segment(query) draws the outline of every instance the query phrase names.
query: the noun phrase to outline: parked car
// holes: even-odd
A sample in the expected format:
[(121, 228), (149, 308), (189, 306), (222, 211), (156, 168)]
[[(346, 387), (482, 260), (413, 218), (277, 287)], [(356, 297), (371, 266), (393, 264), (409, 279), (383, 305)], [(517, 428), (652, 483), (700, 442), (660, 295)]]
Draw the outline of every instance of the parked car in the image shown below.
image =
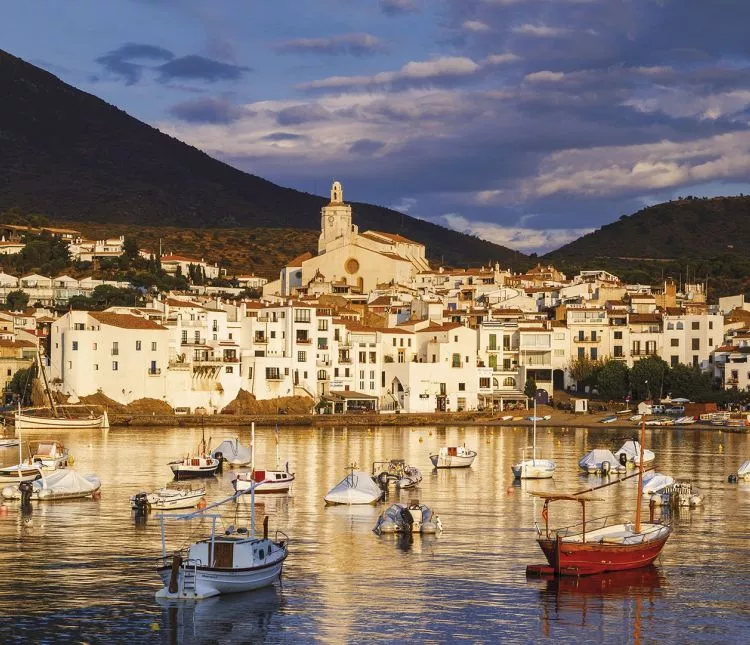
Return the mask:
[(669, 407), (665, 408), (664, 413), (666, 414), (678, 416), (683, 416), (685, 412), (685, 407), (682, 405), (674, 405)]

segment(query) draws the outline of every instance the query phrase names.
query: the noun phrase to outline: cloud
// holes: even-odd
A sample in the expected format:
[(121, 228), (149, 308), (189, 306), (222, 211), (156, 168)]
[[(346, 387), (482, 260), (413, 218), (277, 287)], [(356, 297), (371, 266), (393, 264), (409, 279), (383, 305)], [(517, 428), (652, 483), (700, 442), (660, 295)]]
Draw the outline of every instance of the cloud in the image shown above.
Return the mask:
[(552, 27), (541, 24), (530, 24), (526, 23), (512, 28), (512, 32), (516, 34), (541, 38), (553, 38), (567, 35), (569, 32), (568, 28)]
[(564, 245), (585, 234), (592, 232), (592, 229), (535, 229), (518, 226), (506, 226), (492, 222), (471, 220), (459, 214), (450, 213), (440, 216), (440, 220), (449, 228), (461, 232), (477, 236), (483, 239), (518, 251), (544, 253)]
[(202, 123), (229, 124), (242, 118), (247, 112), (243, 108), (235, 106), (228, 100), (221, 98), (202, 97), (176, 104), (169, 108), (169, 113), (182, 121), (190, 123)]
[(368, 33), (351, 33), (325, 38), (301, 38), (287, 41), (279, 44), (274, 48), (281, 53), (299, 53), (306, 54), (311, 53), (325, 55), (342, 55), (365, 56), (384, 51), (385, 47), (380, 39)]
[(121, 46), (96, 59), (96, 62), (100, 64), (110, 73), (123, 79), (127, 85), (132, 85), (139, 81), (144, 67), (141, 61), (170, 61), (175, 57), (171, 51), (154, 45), (133, 43), (126, 43)]
[(267, 141), (276, 142), (295, 141), (306, 138), (302, 135), (286, 132), (274, 132), (264, 136), (260, 140)]
[(418, 12), (419, 10), (416, 0), (380, 0), (380, 6), (382, 11), (387, 15), (394, 16)]
[(470, 32), (481, 33), (490, 31), (491, 29), (487, 24), (478, 20), (465, 20), (462, 25), (463, 29)]
[(521, 60), (521, 57), (513, 53), (506, 53), (502, 54), (493, 54), (489, 55), (484, 59), (483, 64), (488, 65), (504, 65), (510, 63), (516, 62)]
[(349, 149), (349, 152), (358, 155), (371, 155), (382, 149), (385, 145), (382, 141), (378, 141), (370, 139), (359, 139), (352, 144)]
[(321, 105), (312, 103), (310, 104), (298, 104), (283, 108), (276, 113), (276, 122), (280, 125), (286, 126), (291, 125), (296, 125), (318, 121), (326, 120), (331, 118), (331, 113)]
[(335, 76), (302, 84), (299, 88), (307, 90), (339, 89), (396, 84), (400, 82), (421, 82), (472, 75), (478, 71), (480, 66), (468, 57), (441, 57), (428, 61), (413, 61), (406, 64), (398, 71), (381, 72), (371, 76)]
[(175, 58), (156, 68), (159, 74), (159, 81), (164, 82), (179, 79), (201, 80), (211, 82), (226, 80), (238, 80), (251, 68), (221, 62), (197, 55), (189, 55)]

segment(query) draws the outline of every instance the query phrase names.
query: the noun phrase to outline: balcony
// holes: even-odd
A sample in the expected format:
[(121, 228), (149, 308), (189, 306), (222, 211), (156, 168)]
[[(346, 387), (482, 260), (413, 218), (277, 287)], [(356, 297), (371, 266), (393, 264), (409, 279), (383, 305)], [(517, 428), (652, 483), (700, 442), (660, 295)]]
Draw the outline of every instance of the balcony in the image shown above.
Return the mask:
[(352, 362), (351, 358), (347, 357), (345, 358), (339, 358), (338, 363), (343, 364), (351, 364)]
[(151, 376), (157, 376), (161, 374), (161, 369), (159, 368), (149, 368), (148, 371), (148, 375)]
[(296, 341), (299, 344), (310, 344), (312, 343), (312, 339), (308, 338), (297, 338)]
[(266, 374), (266, 380), (269, 381), (282, 381), (284, 377), (283, 376), (280, 372), (272, 372)]
[(579, 343), (596, 343), (600, 342), (601, 338), (602, 337), (597, 337), (585, 336), (583, 337), (574, 337), (574, 342)]
[(206, 338), (194, 338), (192, 339), (183, 339), (181, 342), (182, 345), (192, 346), (197, 345), (206, 345)]
[(613, 355), (610, 357), (614, 360), (623, 361), (627, 360), (627, 357), (623, 355)]
[(233, 356), (224, 356), (222, 360), (226, 363), (239, 363), (240, 361), (239, 357)]
[(210, 357), (204, 358), (194, 358), (192, 362), (194, 366), (199, 366), (204, 367), (208, 366), (213, 367), (220, 366), (223, 362), (220, 358)]
[(253, 342), (255, 344), (267, 344), (268, 342), (268, 338), (264, 336), (258, 336), (254, 337)]
[(638, 357), (652, 356), (656, 356), (658, 352), (654, 349), (655, 350), (634, 350), (631, 352), (631, 356)]

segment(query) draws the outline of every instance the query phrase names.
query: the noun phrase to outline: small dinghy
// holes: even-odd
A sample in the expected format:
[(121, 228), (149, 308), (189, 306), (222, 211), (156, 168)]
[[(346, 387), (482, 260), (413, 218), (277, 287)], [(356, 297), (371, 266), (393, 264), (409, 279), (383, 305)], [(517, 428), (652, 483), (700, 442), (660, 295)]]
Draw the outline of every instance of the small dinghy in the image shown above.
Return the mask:
[(398, 503), (393, 504), (386, 509), (378, 519), (373, 531), (378, 535), (385, 533), (410, 533), (417, 532), (425, 534), (434, 534), (443, 529), (441, 519), (426, 505), (415, 501), (408, 504)]
[(675, 483), (674, 477), (655, 472), (644, 476), (642, 491), (643, 496), (650, 500), (652, 498), (656, 501), (657, 505), (661, 505), (661, 497), (663, 490)]
[(608, 416), (603, 418), (598, 422), (605, 424), (612, 423), (618, 420), (616, 415), (610, 415)]
[(193, 508), (199, 505), (203, 499), (206, 491), (205, 487), (194, 488), (190, 487), (181, 486), (177, 487), (168, 487), (162, 488), (152, 493), (141, 492), (131, 497), (131, 508), (143, 512), (150, 509), (161, 510), (180, 509)]
[(691, 425), (696, 423), (695, 417), (691, 416), (684, 416), (676, 419), (674, 423), (676, 425)]
[(64, 469), (31, 482), (27, 482), (14, 486), (7, 486), (0, 491), (4, 499), (20, 500), (22, 496), (21, 485), (32, 486), (30, 499), (34, 501), (54, 501), (92, 497), (98, 494), (101, 487), (101, 479), (94, 474), (82, 475), (71, 469)]
[(383, 496), (383, 492), (368, 472), (355, 470), (356, 466), (350, 466), (350, 471), (345, 478), (329, 491), (324, 498), (327, 504), (340, 504), (344, 505), (363, 504), (372, 504), (380, 500)]
[[(51, 440), (42, 440), (33, 445), (29, 459), (21, 459), (19, 464), (0, 469), (0, 482), (12, 483), (22, 481), (31, 481), (39, 478), (41, 472), (48, 472), (66, 468), (70, 458), (68, 450), (59, 442)], [(22, 447), (19, 442), (19, 458), (20, 460)]]
[[(639, 462), (640, 458), (640, 443), (635, 440), (629, 440), (624, 443), (618, 451), (614, 453), (615, 457), (617, 458), (618, 462), (622, 463), (623, 456), (626, 461), (627, 467), (631, 468), (636, 466)], [(648, 449), (644, 449), (643, 462), (646, 467), (653, 462), (655, 458), (655, 453)]]
[(430, 460), (435, 468), (463, 468), (470, 467), (477, 455), (475, 451), (467, 449), (465, 445), (454, 447), (441, 447), (437, 454), (430, 455)]
[(655, 473), (644, 478), (642, 489), (642, 494), (649, 502), (653, 501), (656, 506), (689, 507), (696, 507), (702, 505), (704, 497), (700, 491), (694, 488), (690, 482), (678, 482), (673, 477), (659, 473)]
[(746, 480), (750, 480), (750, 460), (749, 460), (742, 463), (738, 469), (737, 474), (738, 479)]
[(589, 474), (607, 474), (611, 472), (615, 472), (620, 473), (625, 472), (626, 468), (610, 450), (604, 449), (593, 449), (578, 461), (579, 467), (585, 472)]
[[(525, 446), (521, 461), (511, 466), (515, 479), (547, 479), (552, 477), (557, 466), (553, 460), (537, 458), (536, 441), (536, 421), (538, 417), (536, 415), (536, 400), (534, 402), (533, 428), (533, 442), (531, 447)], [(526, 451), (531, 448), (532, 459), (526, 459)]]
[(239, 441), (239, 437), (232, 440), (224, 440), (210, 452), (210, 457), (222, 460), (230, 466), (244, 466), (250, 463), (252, 458), (250, 448), (243, 446)]
[[(373, 462), (372, 476), (383, 490), (387, 490), (389, 483), (395, 483), (396, 488), (403, 489), (408, 489), (416, 487), (423, 479), (420, 471), (415, 467), (406, 464), (404, 459), (394, 459), (384, 462)], [(384, 465), (384, 469), (380, 473), (376, 474), (377, 470)]]

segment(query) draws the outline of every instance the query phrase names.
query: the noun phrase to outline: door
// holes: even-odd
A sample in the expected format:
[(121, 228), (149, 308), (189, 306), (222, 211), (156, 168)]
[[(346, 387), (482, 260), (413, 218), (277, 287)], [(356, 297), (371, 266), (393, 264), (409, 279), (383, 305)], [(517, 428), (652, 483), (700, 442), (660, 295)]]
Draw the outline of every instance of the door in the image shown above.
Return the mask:
[(226, 542), (214, 542), (213, 562), (211, 566), (221, 568), (233, 568), (233, 550), (234, 544)]

